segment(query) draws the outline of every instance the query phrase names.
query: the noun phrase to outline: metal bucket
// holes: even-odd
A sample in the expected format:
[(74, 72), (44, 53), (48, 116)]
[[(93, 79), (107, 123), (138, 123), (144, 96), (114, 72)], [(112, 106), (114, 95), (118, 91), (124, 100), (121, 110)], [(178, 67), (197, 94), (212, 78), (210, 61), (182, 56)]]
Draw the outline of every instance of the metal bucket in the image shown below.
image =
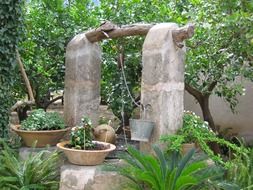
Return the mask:
[(131, 119), (129, 120), (130, 122), (131, 136), (131, 140), (141, 141), (146, 142), (148, 142), (155, 124), (154, 122), (148, 120), (136, 119)]

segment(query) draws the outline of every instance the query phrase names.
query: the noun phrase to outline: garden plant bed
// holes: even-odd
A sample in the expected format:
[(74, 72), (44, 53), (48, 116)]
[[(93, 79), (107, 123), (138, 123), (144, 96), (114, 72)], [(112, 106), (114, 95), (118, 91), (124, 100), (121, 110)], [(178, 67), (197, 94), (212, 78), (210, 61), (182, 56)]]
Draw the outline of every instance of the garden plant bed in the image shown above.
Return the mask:
[[(93, 144), (94, 146), (93, 147), (89, 147), (84, 150), (88, 150), (95, 151), (98, 150), (105, 150), (110, 148), (110, 145), (101, 144), (97, 142), (94, 142)], [(76, 149), (74, 147), (69, 144), (65, 144), (64, 147), (67, 148), (72, 149)], [(81, 149), (79, 150), (83, 150), (85, 149)]]

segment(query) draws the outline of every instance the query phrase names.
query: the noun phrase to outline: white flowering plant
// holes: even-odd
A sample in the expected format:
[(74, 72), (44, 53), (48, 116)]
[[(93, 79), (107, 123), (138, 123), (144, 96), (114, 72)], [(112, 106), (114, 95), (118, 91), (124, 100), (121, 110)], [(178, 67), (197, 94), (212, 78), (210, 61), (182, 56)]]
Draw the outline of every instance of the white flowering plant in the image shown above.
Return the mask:
[(92, 133), (92, 123), (89, 117), (83, 117), (82, 120), (82, 124), (79, 126), (73, 127), (71, 131), (70, 138), (70, 144), (72, 148), (77, 149), (91, 149), (94, 147), (94, 143), (92, 141), (93, 136)]
[(184, 113), (183, 120), (183, 127), (178, 130), (176, 134), (162, 136), (161, 139), (164, 142), (168, 143), (168, 151), (180, 151), (183, 143), (196, 143), (201, 149), (204, 152), (213, 160), (224, 165), (225, 163), (222, 158), (221, 155), (215, 155), (213, 151), (211, 149), (209, 145), (209, 143), (217, 143), (218, 145), (222, 145), (227, 147), (231, 150), (236, 154), (240, 154), (242, 151), (242, 149), (236, 145), (224, 139), (217, 136), (210, 128), (207, 122), (204, 121), (198, 116), (193, 112), (189, 111), (185, 111)]
[(185, 111), (183, 117), (183, 127), (178, 130), (176, 134), (163, 136), (161, 139), (169, 143), (169, 149), (178, 151), (180, 150), (183, 143), (198, 143), (200, 140), (216, 136), (214, 132), (209, 128), (208, 123), (204, 121), (197, 115), (193, 112), (189, 111)]

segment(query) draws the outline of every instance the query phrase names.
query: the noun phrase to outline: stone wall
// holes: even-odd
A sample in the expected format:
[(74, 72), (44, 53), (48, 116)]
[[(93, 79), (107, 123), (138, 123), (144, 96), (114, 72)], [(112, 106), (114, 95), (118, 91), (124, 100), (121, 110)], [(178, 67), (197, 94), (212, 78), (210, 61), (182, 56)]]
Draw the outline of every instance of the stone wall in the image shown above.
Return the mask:
[[(60, 190), (119, 190), (125, 185), (129, 182), (127, 178), (121, 176), (115, 172), (106, 171), (102, 168), (106, 167), (104, 165), (92, 166), (79, 166), (70, 164), (66, 164), (61, 167), (61, 171)], [(118, 161), (110, 161), (110, 164), (120, 164), (120, 162)]]

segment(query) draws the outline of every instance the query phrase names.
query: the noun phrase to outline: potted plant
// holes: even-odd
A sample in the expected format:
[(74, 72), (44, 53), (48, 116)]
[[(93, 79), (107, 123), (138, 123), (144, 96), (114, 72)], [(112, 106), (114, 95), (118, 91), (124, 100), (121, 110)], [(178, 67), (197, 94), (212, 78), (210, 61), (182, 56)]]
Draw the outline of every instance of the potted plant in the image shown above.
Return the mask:
[(109, 152), (113, 151), (116, 147), (115, 145), (109, 143), (96, 141), (93, 141), (92, 129), (93, 129), (91, 121), (88, 117), (83, 117), (82, 120), (82, 125), (80, 126), (73, 127), (70, 134), (70, 141), (65, 141), (57, 144), (57, 147), (64, 152), (70, 162), (77, 165), (98, 165), (102, 163)]
[(161, 140), (168, 143), (168, 151), (181, 151), (184, 155), (190, 148), (186, 151), (184, 147), (186, 143), (194, 143), (195, 149), (200, 150), (209, 156), (213, 161), (221, 164), (227, 167), (230, 163), (225, 161), (224, 156), (226, 155), (216, 154), (210, 147), (210, 143), (216, 143), (220, 146), (224, 146), (235, 154), (242, 154), (244, 149), (243, 149), (236, 145), (216, 135), (216, 133), (211, 130), (207, 122), (204, 121), (198, 116), (194, 113), (189, 111), (185, 111), (183, 118), (183, 127), (178, 130), (176, 134), (161, 136)]
[(215, 133), (210, 129), (209, 128), (208, 123), (204, 121), (198, 116), (193, 112), (187, 111), (185, 112), (184, 113), (183, 120), (183, 124), (182, 128), (179, 129), (176, 134), (163, 136), (162, 139), (163, 140), (169, 143), (169, 149), (172, 150), (181, 150), (182, 153), (185, 154), (193, 148), (198, 149), (200, 143), (212, 136), (215, 136)]
[(27, 119), (21, 122), (21, 125), (12, 125), (11, 128), (13, 130), (22, 138), (26, 146), (30, 147), (34, 145), (35, 142), (36, 147), (44, 147), (48, 145), (54, 146), (55, 145), (63, 138), (65, 134), (70, 128), (66, 128), (62, 117), (56, 112), (45, 112), (45, 111), (41, 109), (36, 109), (38, 110), (35, 110), (29, 115)]

